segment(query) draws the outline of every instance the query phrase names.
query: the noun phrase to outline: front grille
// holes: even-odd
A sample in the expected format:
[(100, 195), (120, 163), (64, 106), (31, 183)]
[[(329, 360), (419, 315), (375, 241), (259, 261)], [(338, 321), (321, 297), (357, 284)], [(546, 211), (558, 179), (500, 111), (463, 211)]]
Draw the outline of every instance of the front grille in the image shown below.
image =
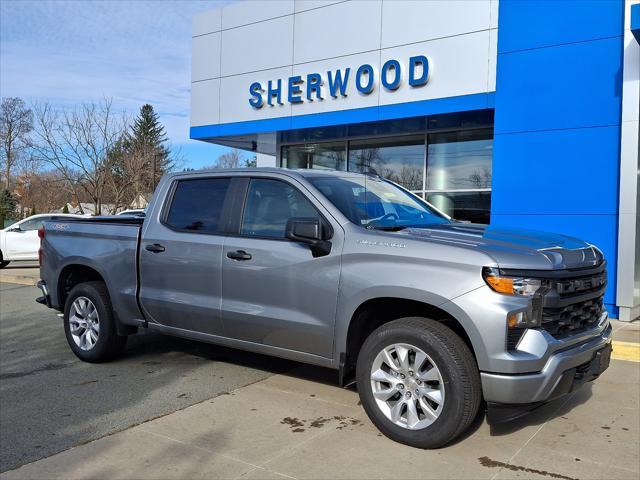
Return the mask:
[(542, 295), (542, 327), (554, 337), (559, 339), (574, 335), (596, 327), (604, 309), (603, 298), (607, 283), (606, 263), (602, 262), (601, 264), (591, 268), (578, 271), (557, 272), (543, 281), (547, 288)]
[(563, 307), (552, 308), (548, 307), (543, 309), (542, 322), (542, 327), (551, 334), (554, 338), (562, 338), (588, 330), (597, 326), (600, 317), (604, 309), (603, 301), (603, 297), (601, 294), (599, 297), (584, 301), (567, 305)]
[(560, 297), (565, 297), (597, 291), (606, 285), (606, 272), (603, 271), (596, 274), (567, 279), (564, 279), (556, 281), (556, 288)]
[[(605, 310), (603, 301), (607, 283), (606, 261), (601, 259), (597, 264), (578, 268), (545, 271), (533, 270), (507, 269), (501, 270), (507, 276), (527, 278), (535, 278), (541, 280), (541, 286), (531, 300), (531, 318), (541, 321), (541, 329), (545, 330), (556, 339), (562, 339), (597, 327), (601, 316)], [(516, 349), (525, 329), (514, 329), (507, 334), (506, 345), (508, 350)]]

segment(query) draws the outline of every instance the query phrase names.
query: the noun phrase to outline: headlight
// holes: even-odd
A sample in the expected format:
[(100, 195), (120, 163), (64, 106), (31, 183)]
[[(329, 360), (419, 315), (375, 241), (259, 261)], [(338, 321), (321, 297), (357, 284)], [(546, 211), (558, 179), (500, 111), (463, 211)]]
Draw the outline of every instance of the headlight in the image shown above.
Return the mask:
[(527, 296), (533, 296), (539, 290), (542, 285), (541, 279), (518, 277), (501, 275), (497, 268), (489, 267), (484, 267), (482, 272), (484, 280), (490, 288), (499, 293), (510, 295)]

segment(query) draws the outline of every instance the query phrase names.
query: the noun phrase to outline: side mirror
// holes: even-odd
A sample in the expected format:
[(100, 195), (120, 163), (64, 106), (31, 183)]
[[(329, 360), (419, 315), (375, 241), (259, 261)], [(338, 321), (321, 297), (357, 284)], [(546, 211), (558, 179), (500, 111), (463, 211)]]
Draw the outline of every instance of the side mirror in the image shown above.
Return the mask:
[(22, 230), (21, 231), (20, 227), (13, 227), (8, 230), (10, 232), (21, 232)]
[(287, 221), (285, 232), (285, 237), (290, 240), (308, 245), (314, 257), (324, 256), (330, 253), (331, 249), (331, 242), (324, 239), (323, 230), (323, 226), (318, 218), (297, 218), (293, 217)]

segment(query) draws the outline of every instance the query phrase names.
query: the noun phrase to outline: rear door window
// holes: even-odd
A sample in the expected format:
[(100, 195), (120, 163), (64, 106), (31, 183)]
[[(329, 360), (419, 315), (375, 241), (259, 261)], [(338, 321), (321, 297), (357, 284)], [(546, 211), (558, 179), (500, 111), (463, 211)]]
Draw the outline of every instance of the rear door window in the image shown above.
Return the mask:
[(164, 223), (173, 229), (190, 232), (211, 233), (224, 233), (223, 221), (225, 209), (224, 205), (231, 182), (231, 178), (207, 178), (205, 179), (198, 179), (182, 180), (177, 183), (171, 203)]

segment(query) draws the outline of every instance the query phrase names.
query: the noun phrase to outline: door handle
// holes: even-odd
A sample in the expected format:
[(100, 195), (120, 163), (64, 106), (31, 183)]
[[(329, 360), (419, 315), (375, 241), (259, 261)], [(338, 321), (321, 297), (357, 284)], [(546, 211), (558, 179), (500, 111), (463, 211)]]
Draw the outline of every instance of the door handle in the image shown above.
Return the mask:
[(160, 253), (165, 251), (165, 247), (159, 244), (155, 243), (156, 244), (149, 244), (145, 246), (145, 250), (155, 253)]
[(238, 251), (233, 251), (227, 252), (227, 257), (231, 259), (238, 260), (250, 260), (252, 257), (252, 255), (243, 250), (236, 250)]

